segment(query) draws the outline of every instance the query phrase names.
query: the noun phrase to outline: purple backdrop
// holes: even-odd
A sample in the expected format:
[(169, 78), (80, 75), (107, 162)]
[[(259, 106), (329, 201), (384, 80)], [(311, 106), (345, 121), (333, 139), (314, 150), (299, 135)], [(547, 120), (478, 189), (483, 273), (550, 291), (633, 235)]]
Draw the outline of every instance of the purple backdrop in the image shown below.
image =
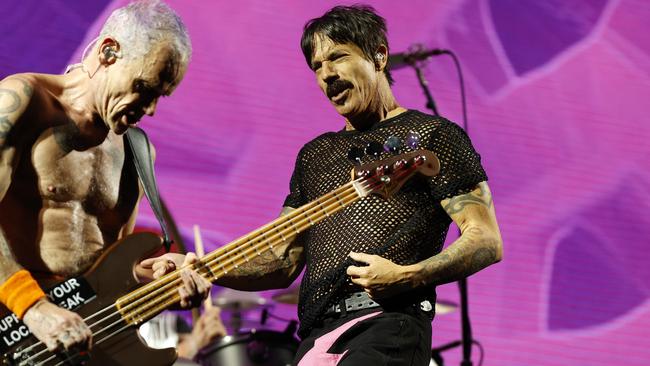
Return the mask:
[[(646, 109), (650, 88), (650, 38), (646, 29), (650, 19), (650, 3), (644, 0), (553, 0), (543, 1), (487, 0), (413, 1), (407, 4), (388, 1), (368, 1), (388, 19), (391, 50), (400, 52), (415, 42), (454, 50), (461, 58), (467, 81), (470, 133), (489, 174), (505, 245), (504, 261), (470, 278), (471, 312), (475, 335), (487, 349), (485, 365), (648, 365), (650, 352), (646, 338), (650, 332), (650, 274), (648, 242), (650, 235), (650, 175), (648, 171), (650, 130)], [(162, 194), (184, 233), (189, 236), (192, 224), (200, 224), (209, 250), (221, 245), (276, 217), (287, 190), (295, 155), (302, 144), (324, 131), (342, 128), (342, 121), (320, 93), (298, 47), (302, 24), (336, 4), (332, 1), (257, 1), (213, 2), (169, 0), (186, 22), (193, 40), (194, 54), (187, 76), (174, 95), (161, 101), (157, 115), (143, 122), (158, 150), (157, 171)], [(0, 78), (21, 71), (61, 72), (67, 63), (74, 63), (112, 9), (125, 1), (76, 2), (24, 0), (0, 2), (2, 41), (0, 45)], [(459, 123), (461, 119), (458, 81), (450, 58), (432, 59), (424, 70), (442, 114)], [(405, 107), (422, 109), (424, 101), (412, 70), (394, 71), (396, 96)], [(459, 312), (439, 316), (434, 322), (434, 346), (459, 338)], [(440, 287), (440, 298), (458, 301), (455, 284)], [(143, 206), (139, 224), (146, 226), (155, 224), (150, 210)], [(295, 316), (295, 308), (285, 305), (275, 308), (279, 315)], [(458, 363), (459, 351), (446, 353), (448, 364)], [(281, 328), (282, 321), (270, 325)]]

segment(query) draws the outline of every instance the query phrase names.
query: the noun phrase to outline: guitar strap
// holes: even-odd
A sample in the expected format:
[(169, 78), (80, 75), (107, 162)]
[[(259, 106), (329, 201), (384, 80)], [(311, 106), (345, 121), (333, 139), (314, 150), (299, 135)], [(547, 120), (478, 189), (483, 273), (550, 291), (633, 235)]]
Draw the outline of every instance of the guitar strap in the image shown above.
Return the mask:
[(160, 225), (163, 235), (164, 245), (167, 252), (169, 252), (172, 242), (169, 235), (167, 224), (164, 219), (163, 212), (154, 172), (153, 161), (150, 148), (149, 140), (146, 134), (141, 128), (134, 127), (127, 130), (125, 142), (128, 144), (132, 153), (132, 159), (145, 194), (156, 217)]

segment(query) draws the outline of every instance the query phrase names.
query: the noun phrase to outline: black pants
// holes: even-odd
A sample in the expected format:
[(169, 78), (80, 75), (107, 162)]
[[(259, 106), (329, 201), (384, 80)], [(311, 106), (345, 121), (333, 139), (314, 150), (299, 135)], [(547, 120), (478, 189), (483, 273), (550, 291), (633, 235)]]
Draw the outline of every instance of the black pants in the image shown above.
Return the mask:
[(381, 313), (358, 322), (342, 333), (327, 350), (327, 354), (344, 355), (338, 359), (337, 365), (368, 365), (372, 366), (395, 365), (417, 365), (428, 366), (431, 358), (431, 314), (425, 312), (414, 306), (398, 311), (388, 311), (380, 309), (369, 309), (356, 312), (342, 318), (326, 319), (322, 327), (314, 330), (300, 344), (294, 363), (297, 364), (314, 345), (316, 340), (357, 317), (380, 311)]

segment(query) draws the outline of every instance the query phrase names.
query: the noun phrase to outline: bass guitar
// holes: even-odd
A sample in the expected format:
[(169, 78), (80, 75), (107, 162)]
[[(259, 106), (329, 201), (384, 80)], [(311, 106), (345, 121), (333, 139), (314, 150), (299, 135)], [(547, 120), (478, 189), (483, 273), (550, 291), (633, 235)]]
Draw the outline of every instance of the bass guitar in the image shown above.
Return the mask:
[[(138, 283), (134, 269), (136, 264), (160, 249), (162, 242), (159, 237), (151, 233), (137, 233), (128, 236), (112, 245), (84, 275), (69, 279), (50, 288), (51, 283), (40, 283), (55, 303), (77, 312), (93, 331), (93, 347), (89, 353), (73, 352), (49, 352), (45, 345), (30, 334), (26, 326), (10, 313), (0, 319), (0, 349), (3, 353), (3, 365), (27, 366), (38, 365), (48, 366), (71, 365), (171, 365), (177, 357), (175, 348), (151, 349), (142, 341), (137, 332), (138, 326), (179, 302), (178, 288), (181, 284), (180, 269), (144, 285)], [(371, 194), (376, 194), (388, 199), (409, 179), (417, 173), (429, 177), (436, 175), (440, 168), (439, 160), (431, 151), (418, 150), (356, 167), (353, 171), (352, 181), (218, 249), (205, 255), (192, 265), (197, 272), (213, 283), (233, 269), (292, 238), (313, 225)]]

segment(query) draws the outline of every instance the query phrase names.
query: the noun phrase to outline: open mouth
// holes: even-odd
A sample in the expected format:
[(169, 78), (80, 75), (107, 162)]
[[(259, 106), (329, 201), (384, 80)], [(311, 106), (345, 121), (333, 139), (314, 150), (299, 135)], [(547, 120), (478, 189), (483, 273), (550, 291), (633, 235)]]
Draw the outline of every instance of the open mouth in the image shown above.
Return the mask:
[(349, 89), (346, 89), (342, 91), (329, 99), (336, 104), (339, 104), (346, 99), (347, 96), (349, 92)]
[(338, 103), (344, 100), (353, 86), (350, 82), (344, 80), (338, 79), (328, 86), (326, 91), (327, 97), (335, 103)]
[(142, 116), (137, 114), (133, 112), (127, 112), (121, 116), (120, 120), (123, 124), (131, 126), (136, 126), (140, 120)]

